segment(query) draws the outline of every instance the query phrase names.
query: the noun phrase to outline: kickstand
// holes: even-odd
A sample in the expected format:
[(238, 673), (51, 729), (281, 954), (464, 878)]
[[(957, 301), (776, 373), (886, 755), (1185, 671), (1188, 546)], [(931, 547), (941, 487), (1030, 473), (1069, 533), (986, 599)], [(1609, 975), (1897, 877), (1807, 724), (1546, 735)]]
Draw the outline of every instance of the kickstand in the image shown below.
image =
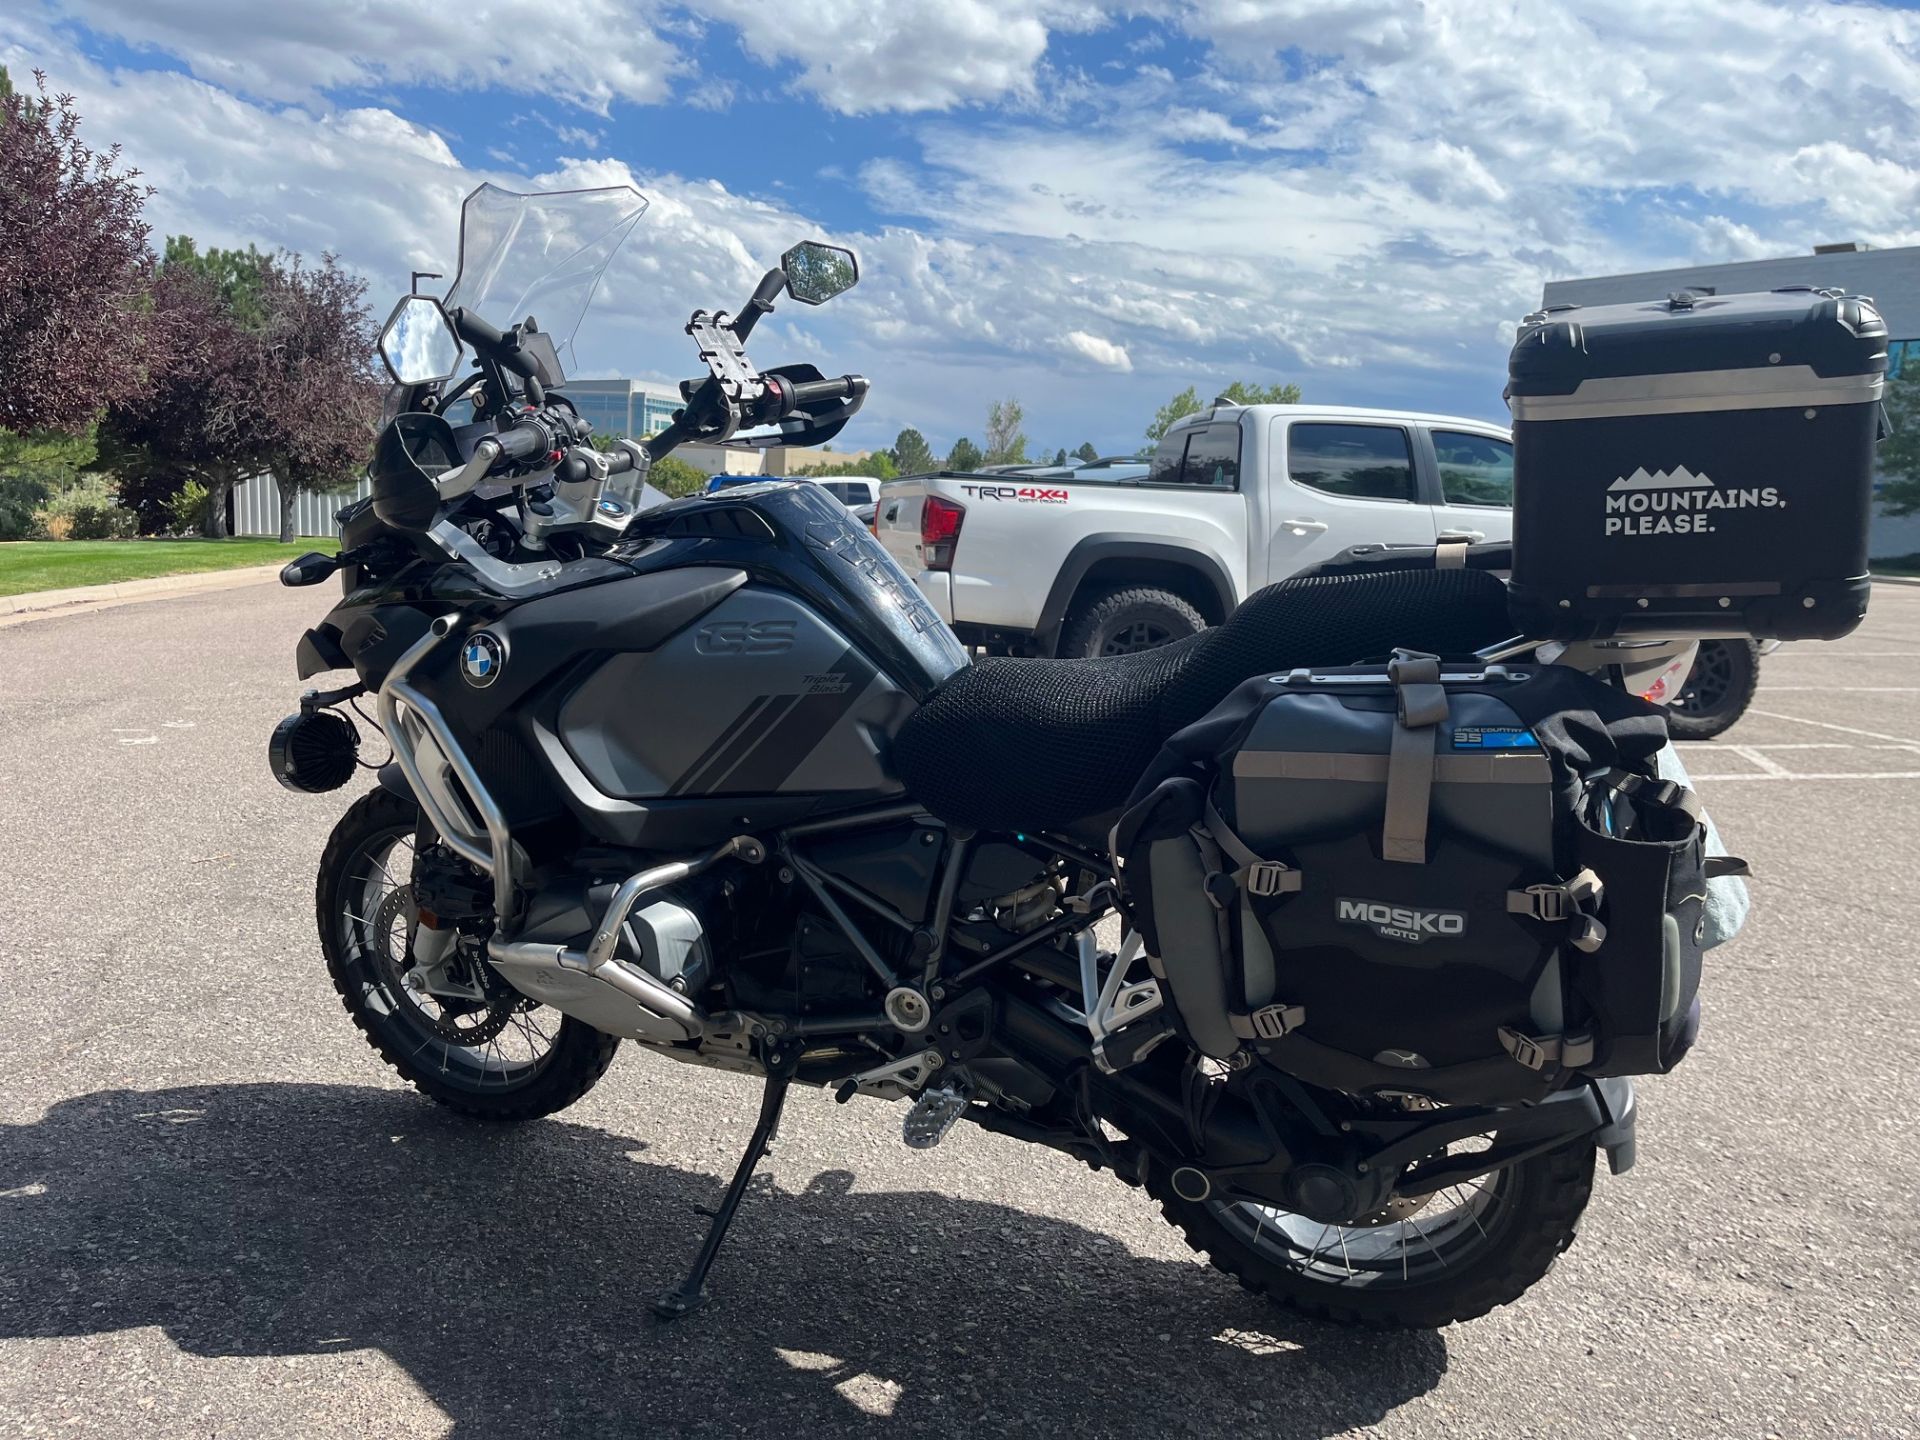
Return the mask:
[(768, 1069), (758, 1119), (725, 1197), (716, 1211), (700, 1251), (688, 1275), (678, 1288), (661, 1296), (651, 1307), (662, 1320), (676, 1319), (695, 1310), (706, 1301), (705, 1280), (738, 1209), (756, 1164), (767, 1154), (783, 1108), (797, 1054), (797, 1047), (791, 1050), (770, 1051), (767, 1057)]

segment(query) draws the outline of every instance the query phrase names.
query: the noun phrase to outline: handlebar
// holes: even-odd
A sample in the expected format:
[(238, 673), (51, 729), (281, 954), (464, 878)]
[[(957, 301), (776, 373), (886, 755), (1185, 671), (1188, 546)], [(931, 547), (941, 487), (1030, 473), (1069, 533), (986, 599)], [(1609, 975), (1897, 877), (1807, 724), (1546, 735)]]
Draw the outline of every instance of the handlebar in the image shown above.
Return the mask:
[(799, 408), (822, 401), (848, 399), (864, 395), (870, 385), (865, 376), (850, 375), (813, 382), (792, 383), (780, 380), (776, 377), (770, 381), (770, 389), (775, 385), (789, 393), (789, 409)]
[(462, 307), (457, 307), (449, 313), (458, 335), (504, 368), (528, 380), (535, 380), (537, 367), (533, 358), (525, 353), (503, 332), (473, 312)]

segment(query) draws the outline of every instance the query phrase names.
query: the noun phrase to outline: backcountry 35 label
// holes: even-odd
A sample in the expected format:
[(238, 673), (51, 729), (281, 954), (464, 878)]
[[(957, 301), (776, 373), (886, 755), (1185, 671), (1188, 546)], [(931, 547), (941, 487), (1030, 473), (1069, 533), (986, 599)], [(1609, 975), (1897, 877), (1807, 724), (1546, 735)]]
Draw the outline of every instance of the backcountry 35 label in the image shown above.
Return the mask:
[(1604, 534), (1608, 536), (1638, 536), (1712, 533), (1719, 514), (1727, 510), (1757, 508), (1786, 508), (1776, 487), (1721, 487), (1704, 473), (1696, 474), (1679, 465), (1675, 469), (1650, 472), (1642, 467), (1610, 484), (1604, 498)]

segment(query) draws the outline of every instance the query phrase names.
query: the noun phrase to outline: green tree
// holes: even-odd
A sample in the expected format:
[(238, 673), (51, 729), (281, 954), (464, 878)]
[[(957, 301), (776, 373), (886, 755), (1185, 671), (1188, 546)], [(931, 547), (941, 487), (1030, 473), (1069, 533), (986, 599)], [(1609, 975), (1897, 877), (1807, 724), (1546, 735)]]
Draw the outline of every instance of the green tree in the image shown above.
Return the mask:
[[(1235, 381), (1216, 397), (1216, 403), (1222, 402), (1243, 405), (1266, 404), (1299, 404), (1301, 399), (1301, 392), (1297, 384), (1288, 383), (1271, 386)], [(1154, 419), (1145, 432), (1148, 442), (1156, 445), (1176, 422), (1205, 408), (1199, 398), (1197, 387), (1189, 386), (1156, 411)]]
[(923, 435), (916, 429), (908, 428), (902, 430), (896, 438), (892, 452), (893, 462), (899, 473), (905, 475), (924, 474), (937, 469), (939, 462), (930, 449)]
[(1885, 481), (1879, 495), (1885, 513), (1896, 517), (1920, 512), (1920, 346), (1908, 346), (1899, 375), (1887, 384), (1884, 403), (1893, 432), (1878, 446), (1877, 463)]
[(1100, 453), (1090, 440), (1084, 443), (1076, 450), (1072, 454), (1084, 463), (1091, 463), (1100, 458)]
[(966, 472), (977, 470), (984, 462), (980, 449), (969, 438), (963, 437), (956, 441), (946, 460), (946, 468), (953, 471)]
[(838, 477), (863, 477), (887, 480), (898, 478), (901, 473), (887, 451), (878, 451), (869, 455), (864, 459), (796, 468), (792, 473), (814, 479)]
[(991, 402), (988, 410), (985, 453), (982, 463), (988, 465), (1019, 464), (1027, 461), (1027, 438), (1022, 429), (1024, 411), (1018, 399), (1010, 398), (1004, 401)]
[(179, 235), (166, 237), (162, 262), (163, 267), (177, 267), (206, 279), (234, 319), (246, 329), (256, 331), (266, 325), (266, 291), (274, 266), (274, 258), (251, 246), (245, 250), (210, 247), (202, 252), (192, 236)]
[(1052, 463), (1058, 466), (1063, 466), (1067, 463), (1068, 453), (1064, 447), (1060, 447), (1057, 451)]
[(669, 455), (654, 462), (648, 471), (647, 483), (671, 497), (678, 498), (704, 493), (710, 479), (708, 475), (689, 463)]

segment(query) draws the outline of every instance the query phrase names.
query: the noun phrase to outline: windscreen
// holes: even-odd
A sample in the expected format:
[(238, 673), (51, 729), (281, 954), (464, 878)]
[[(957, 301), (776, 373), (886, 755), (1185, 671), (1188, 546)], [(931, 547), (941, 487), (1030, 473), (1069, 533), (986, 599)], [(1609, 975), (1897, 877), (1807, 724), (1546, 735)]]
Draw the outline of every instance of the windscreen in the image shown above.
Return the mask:
[(564, 370), (574, 370), (573, 338), (610, 261), (648, 208), (645, 198), (629, 186), (524, 195), (483, 184), (463, 204), (458, 275), (444, 302), (449, 308), (464, 307), (503, 331), (531, 316), (553, 342)]

